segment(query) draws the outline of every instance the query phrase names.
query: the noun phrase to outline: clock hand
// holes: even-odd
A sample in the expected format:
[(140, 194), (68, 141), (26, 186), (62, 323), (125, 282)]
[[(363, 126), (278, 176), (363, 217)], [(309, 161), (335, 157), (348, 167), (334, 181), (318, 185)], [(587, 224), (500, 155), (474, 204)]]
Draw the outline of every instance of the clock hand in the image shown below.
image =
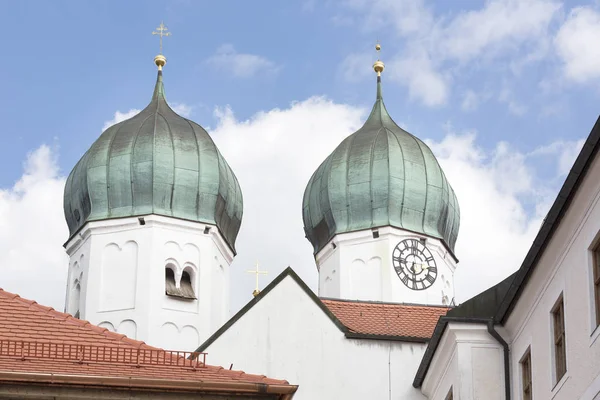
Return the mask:
[(427, 270), (430, 267), (426, 264), (417, 264), (413, 263), (413, 265), (415, 265), (419, 266), (419, 271), (414, 270), (415, 273), (418, 274), (422, 272), (423, 271)]
[(412, 262), (411, 265), (410, 270), (411, 268), (411, 271), (415, 274), (417, 273), (415, 267), (415, 262)]

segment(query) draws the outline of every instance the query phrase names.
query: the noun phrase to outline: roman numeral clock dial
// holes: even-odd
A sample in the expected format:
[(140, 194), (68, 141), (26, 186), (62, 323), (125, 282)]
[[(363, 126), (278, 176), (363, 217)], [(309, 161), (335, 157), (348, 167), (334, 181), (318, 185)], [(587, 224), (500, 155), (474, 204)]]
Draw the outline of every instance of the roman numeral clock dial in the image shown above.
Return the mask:
[(423, 290), (429, 288), (435, 281), (437, 277), (437, 267), (434, 259), (428, 248), (419, 239), (405, 239), (397, 244), (392, 253), (392, 260), (395, 271), (400, 279), (409, 289), (416, 290)]

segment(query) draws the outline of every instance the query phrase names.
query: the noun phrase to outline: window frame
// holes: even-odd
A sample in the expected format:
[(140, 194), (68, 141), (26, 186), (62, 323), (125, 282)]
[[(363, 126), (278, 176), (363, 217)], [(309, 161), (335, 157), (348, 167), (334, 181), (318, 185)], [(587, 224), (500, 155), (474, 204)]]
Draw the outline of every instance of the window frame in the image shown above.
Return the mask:
[(553, 369), (554, 375), (554, 383), (556, 384), (567, 374), (567, 362), (566, 339), (566, 325), (564, 301), (564, 297), (562, 293), (561, 294), (551, 310), (552, 330), (552, 337), (553, 361), (554, 365)]
[(594, 307), (595, 323), (593, 331), (600, 326), (600, 241), (592, 249), (592, 279), (593, 301)]
[(533, 398), (532, 368), (531, 351), (531, 347), (528, 347), (524, 354), (519, 362), (521, 373), (521, 398), (524, 400), (532, 400)]

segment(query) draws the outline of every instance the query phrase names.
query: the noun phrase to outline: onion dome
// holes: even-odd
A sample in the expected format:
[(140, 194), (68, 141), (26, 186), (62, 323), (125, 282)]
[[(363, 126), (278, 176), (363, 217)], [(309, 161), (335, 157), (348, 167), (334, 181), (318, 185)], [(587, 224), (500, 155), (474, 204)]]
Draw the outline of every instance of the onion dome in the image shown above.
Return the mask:
[(381, 91), (381, 73), (384, 67), (383, 62), (377, 61), (374, 66), (377, 76), (377, 97), (369, 117), (360, 129), (348, 137), (327, 157), (313, 174), (305, 190), (303, 202), (303, 218), (306, 236), (313, 246), (315, 255), (337, 234), (386, 226), (390, 226), (440, 239), (453, 254), (459, 228), (460, 216), (458, 200), (443, 171), (431, 150), (424, 142), (401, 128), (392, 119), (385, 108)]
[(206, 130), (194, 122), (180, 116), (167, 105), (163, 83), (162, 68), (166, 62), (166, 58), (160, 54), (154, 59), (159, 69), (155, 88), (150, 104), (138, 114), (106, 129), (74, 167), (67, 180), (64, 195), (64, 212), (71, 237), (89, 221), (93, 221), (153, 214), (216, 225), (231, 249), (235, 251), (235, 242), (241, 223), (243, 207), (242, 192), (237, 179)]

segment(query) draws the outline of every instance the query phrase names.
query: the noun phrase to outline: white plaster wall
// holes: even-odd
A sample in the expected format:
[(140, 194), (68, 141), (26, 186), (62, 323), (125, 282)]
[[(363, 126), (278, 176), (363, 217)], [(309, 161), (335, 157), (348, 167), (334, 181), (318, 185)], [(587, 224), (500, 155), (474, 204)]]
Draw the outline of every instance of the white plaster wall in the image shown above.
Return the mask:
[(446, 329), (435, 354), (422, 386), (423, 393), (431, 400), (445, 400), (451, 388), (455, 399), (468, 400), (505, 400), (504, 389), (503, 348), (487, 331), (486, 324), (449, 323)]
[(339, 329), (289, 275), (283, 280), (207, 348), (207, 363), (228, 367), (233, 363), (233, 369), (284, 379), (301, 386), (294, 398), (299, 400), (340, 399), (352, 400), (377, 399), (408, 400), (426, 399), (417, 389), (412, 388), (412, 382), (425, 348), (424, 344), (406, 343), (378, 340), (347, 339)]
[(446, 400), (446, 399), (451, 389), (453, 393), (453, 398), (460, 399), (460, 394), (461, 390), (460, 383), (460, 372), (457, 350), (457, 346), (452, 342), (449, 352), (449, 358), (445, 362), (435, 361), (442, 363), (442, 368), (439, 368), (439, 373), (428, 376), (429, 380), (425, 383), (433, 388), (423, 391), (429, 400)]
[[(456, 264), (453, 258), (439, 240), (430, 238), (391, 227), (378, 228), (379, 238), (373, 238), (372, 229), (337, 235), (316, 257), (320, 277), (319, 296), (323, 297), (347, 299), (439, 305), (448, 305), (454, 297), (454, 283), (453, 278)], [(424, 290), (412, 290), (404, 285), (393, 268), (392, 253), (398, 243), (406, 238), (426, 239), (426, 245), (434, 257), (438, 271), (437, 279), (432, 286)]]
[(341, 279), (339, 278), (340, 272), (340, 252), (334, 250), (327, 254), (326, 261), (320, 262), (322, 263), (317, 262), (317, 267), (319, 271), (319, 293), (324, 297), (340, 298), (340, 283)]
[[(82, 282), (80, 300), (80, 318), (124, 334), (152, 345), (174, 350), (192, 351), (224, 323), (229, 313), (229, 268), (233, 255), (214, 226), (158, 216), (145, 216), (145, 225), (141, 225), (136, 217), (88, 223), (81, 232), (68, 243), (67, 250), (71, 260), (67, 293), (68, 312), (75, 312), (73, 288), (78, 276)], [(196, 300), (174, 298), (165, 294), (165, 267), (169, 263), (175, 268), (177, 280), (185, 269), (192, 275)], [(204, 234), (205, 225), (211, 228), (208, 234)]]
[[(537, 266), (505, 326), (510, 344), (512, 393), (515, 399), (519, 399), (522, 385), (519, 362), (527, 348), (531, 346), (533, 391), (535, 399), (569, 400), (578, 399), (592, 400), (600, 391), (600, 384), (593, 385), (600, 373), (600, 330), (595, 329), (592, 288), (590, 247), (597, 241), (600, 228), (600, 164), (597, 158), (592, 164), (568, 211), (564, 216), (551, 241), (542, 255)], [(566, 329), (567, 374), (559, 382), (555, 382), (552, 338), (551, 309), (562, 292), (564, 298)]]

